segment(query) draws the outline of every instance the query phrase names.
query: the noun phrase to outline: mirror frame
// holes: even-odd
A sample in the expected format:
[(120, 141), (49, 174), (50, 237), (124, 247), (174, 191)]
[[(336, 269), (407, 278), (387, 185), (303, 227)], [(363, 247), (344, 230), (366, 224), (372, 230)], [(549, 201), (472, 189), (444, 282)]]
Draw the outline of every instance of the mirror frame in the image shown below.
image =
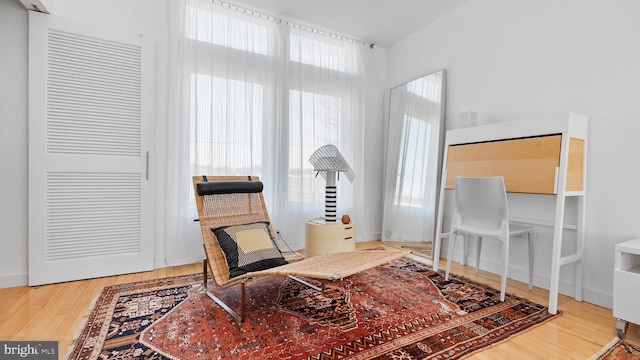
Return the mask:
[[(438, 219), (438, 214), (437, 210), (440, 193), (439, 190), (441, 181), (445, 136), (446, 80), (446, 69), (440, 69), (440, 70), (430, 73), (413, 80), (401, 84), (394, 87), (389, 90), (389, 106), (387, 120), (384, 172), (383, 217), (381, 239), (384, 242), (400, 242), (422, 244), (426, 242), (433, 243), (435, 240), (436, 226)], [(414, 82), (430, 77), (431, 76), (440, 76), (441, 78), (439, 114), (437, 116), (438, 127), (437, 132), (430, 135), (429, 141), (437, 141), (437, 159), (428, 172), (435, 171), (435, 177), (434, 185), (430, 190), (430, 195), (435, 201), (429, 203), (429, 208), (433, 213), (433, 218), (428, 220), (432, 229), (431, 233), (423, 231), (421, 240), (410, 239), (406, 240), (390, 238), (388, 233), (389, 229), (387, 225), (389, 208), (396, 205), (390, 205), (388, 201), (394, 201), (396, 188), (397, 169), (398, 165), (397, 161), (390, 161), (392, 155), (400, 156), (401, 149), (391, 149), (389, 144), (394, 144), (392, 136), (397, 136), (398, 132), (402, 133), (402, 126), (394, 131), (393, 124), (403, 124), (401, 119), (393, 119), (394, 99), (394, 90), (405, 87)], [(406, 106), (406, 104), (401, 104), (398, 106)]]

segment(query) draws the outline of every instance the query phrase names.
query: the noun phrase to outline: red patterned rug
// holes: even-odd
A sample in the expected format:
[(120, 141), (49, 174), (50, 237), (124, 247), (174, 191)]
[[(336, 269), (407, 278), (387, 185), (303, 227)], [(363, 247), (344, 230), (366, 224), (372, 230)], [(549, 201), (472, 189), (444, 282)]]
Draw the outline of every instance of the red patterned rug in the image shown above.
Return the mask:
[(590, 360), (640, 360), (640, 348), (618, 338), (615, 338), (601, 350), (590, 358)]
[[(409, 250), (412, 254), (420, 256), (428, 259), (432, 259), (432, 247), (431, 243), (417, 243), (414, 245), (398, 245), (391, 242), (385, 242), (384, 244), (389, 247), (404, 250)], [(369, 250), (373, 250), (386, 249), (383, 247), (376, 247), (378, 248), (366, 249)]]
[[(198, 293), (200, 274), (106, 287), (99, 296), (68, 359), (196, 359), (456, 359), (501, 341), (552, 318), (546, 307), (511, 295), (503, 302), (499, 302), (499, 291), (454, 275), (446, 282), (443, 273), (434, 272), (424, 264), (405, 258), (328, 285), (324, 292), (317, 292), (287, 278), (277, 278), (247, 287), (249, 301), (247, 318), (244, 323), (238, 323), (205, 295)], [(227, 303), (236, 304), (239, 298), (239, 286), (235, 286), (218, 293)]]
[(403, 249), (408, 250), (409, 250), (414, 254), (431, 259), (432, 257), (432, 248), (431, 246), (419, 245), (415, 245), (413, 246), (409, 245), (405, 245), (400, 247)]

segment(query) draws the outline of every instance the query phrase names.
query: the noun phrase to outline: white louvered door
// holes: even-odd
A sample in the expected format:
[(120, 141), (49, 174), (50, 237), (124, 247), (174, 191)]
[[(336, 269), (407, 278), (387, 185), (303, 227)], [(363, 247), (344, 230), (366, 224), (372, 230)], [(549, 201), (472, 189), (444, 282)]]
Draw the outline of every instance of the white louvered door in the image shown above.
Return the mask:
[(153, 103), (153, 43), (139, 35), (77, 23), (50, 15), (30, 12), (29, 25), (29, 286), (149, 270), (153, 269), (154, 254), (153, 223), (153, 179), (149, 179), (149, 164)]

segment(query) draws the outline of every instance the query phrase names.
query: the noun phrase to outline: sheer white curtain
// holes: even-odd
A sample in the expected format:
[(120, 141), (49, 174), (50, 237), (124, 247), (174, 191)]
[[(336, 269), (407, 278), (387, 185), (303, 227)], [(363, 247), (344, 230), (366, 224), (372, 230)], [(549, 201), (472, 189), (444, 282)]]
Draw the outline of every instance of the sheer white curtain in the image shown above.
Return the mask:
[(165, 250), (170, 262), (182, 262), (190, 256), (202, 256), (199, 228), (192, 221), (196, 216), (190, 179), (192, 175), (258, 175), (265, 184), (265, 200), (274, 226), (294, 249), (304, 248), (304, 223), (306, 219), (323, 216), (324, 212), (324, 179), (316, 178), (308, 159), (314, 150), (325, 144), (335, 144), (354, 168), (357, 180), (352, 185), (345, 179), (338, 183), (338, 210), (350, 214), (357, 220), (362, 204), (361, 186), (363, 135), (363, 72), (360, 56), (361, 45), (297, 27), (284, 22), (203, 0), (173, 0), (171, 4), (169, 99), (169, 119), (167, 146), (167, 198), (165, 224)]

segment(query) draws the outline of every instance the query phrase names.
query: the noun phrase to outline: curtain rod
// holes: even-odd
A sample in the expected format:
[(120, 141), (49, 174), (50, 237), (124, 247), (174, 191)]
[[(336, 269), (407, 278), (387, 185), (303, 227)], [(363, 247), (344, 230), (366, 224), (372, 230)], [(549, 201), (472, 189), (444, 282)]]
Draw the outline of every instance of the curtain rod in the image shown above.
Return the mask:
[(327, 36), (341, 40), (357, 43), (363, 45), (368, 45), (370, 49), (374, 48), (375, 44), (337, 34), (303, 25), (279, 18), (235, 5), (219, 0), (209, 0), (210, 2), (230, 9), (239, 12), (276, 22), (283, 23), (289, 26), (321, 35)]

